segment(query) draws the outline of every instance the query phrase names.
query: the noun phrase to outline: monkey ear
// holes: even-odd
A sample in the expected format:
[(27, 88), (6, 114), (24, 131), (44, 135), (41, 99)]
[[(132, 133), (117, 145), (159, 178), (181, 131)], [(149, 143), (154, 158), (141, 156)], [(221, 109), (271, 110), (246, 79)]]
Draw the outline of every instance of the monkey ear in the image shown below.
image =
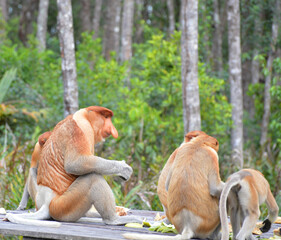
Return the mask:
[(46, 132), (40, 135), (38, 139), (38, 141), (41, 147), (43, 146), (49, 137), (50, 137), (51, 133), (49, 130), (48, 132)]

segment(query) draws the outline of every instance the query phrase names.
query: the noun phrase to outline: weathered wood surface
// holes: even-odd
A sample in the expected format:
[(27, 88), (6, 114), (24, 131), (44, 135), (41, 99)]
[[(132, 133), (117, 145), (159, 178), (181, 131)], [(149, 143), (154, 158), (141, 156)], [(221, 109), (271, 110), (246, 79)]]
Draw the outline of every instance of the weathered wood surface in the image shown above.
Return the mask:
[[(19, 224), (15, 224), (10, 222), (3, 221), (5, 215), (0, 215), (0, 235), (9, 236), (20, 236), (36, 238), (51, 239), (63, 239), (68, 240), (72, 239), (79, 240), (89, 239), (98, 240), (116, 240), (123, 239), (122, 234), (129, 232), (134, 232), (148, 234), (163, 234), (161, 233), (152, 232), (145, 228), (138, 229), (136, 228), (130, 228), (122, 226), (109, 226), (102, 223), (91, 223), (87, 222), (79, 223), (69, 223), (63, 222), (61, 227), (57, 228), (41, 227), (31, 226)], [(153, 221), (157, 213), (158, 212), (152, 211), (134, 210), (130, 210), (128, 214), (145, 218), (149, 221)], [(273, 236), (273, 230), (281, 226), (281, 224), (274, 224), (269, 232), (261, 235), (260, 238), (268, 238)], [(14, 213), (20, 213), (24, 211), (7, 211)]]

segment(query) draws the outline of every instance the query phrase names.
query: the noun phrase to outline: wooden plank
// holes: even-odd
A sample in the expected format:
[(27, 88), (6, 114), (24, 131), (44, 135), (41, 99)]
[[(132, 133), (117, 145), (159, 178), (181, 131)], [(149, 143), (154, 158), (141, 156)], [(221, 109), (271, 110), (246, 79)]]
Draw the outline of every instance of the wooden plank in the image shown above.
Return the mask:
[[(153, 232), (150, 231), (146, 228), (129, 228), (122, 226), (114, 226), (106, 225), (102, 223), (97, 223), (85, 222), (81, 223), (77, 222), (63, 222), (60, 228), (56, 228), (40, 227), (18, 224), (2, 221), (5, 216), (0, 214), (0, 235), (15, 236), (21, 236), (38, 239), (60, 239), (67, 240), (71, 239), (76, 240), (87, 240), (91, 239), (96, 240), (118, 240), (123, 239), (122, 234), (129, 232), (141, 233), (145, 234), (170, 235), (172, 234), (165, 234)], [(136, 210), (130, 210), (128, 214), (145, 218), (149, 221), (153, 221), (157, 213), (164, 214), (161, 212), (152, 211)], [(268, 238), (273, 236), (273, 230), (281, 226), (281, 224), (273, 224), (271, 230), (267, 233), (261, 235), (260, 238)], [(23, 213), (23, 211), (7, 211), (14, 213)]]
[[(91, 223), (87, 222), (79, 223), (63, 222), (61, 227), (57, 228), (39, 227), (27, 225), (17, 224), (12, 223), (3, 221), (4, 215), (0, 215), (0, 234), (4, 235), (13, 236), (20, 236), (37, 238), (58, 239), (67, 239), (84, 240), (88, 239), (101, 240), (116, 240), (123, 239), (122, 234), (129, 232), (145, 233), (162, 234), (160, 233), (155, 233), (150, 231), (146, 228), (136, 229), (138, 228), (129, 228), (122, 226), (114, 226), (106, 225), (102, 223)], [(143, 217), (141, 216), (145, 217), (151, 221), (153, 220), (157, 213), (152, 211), (137, 211), (130, 211), (128, 214)], [(7, 211), (14, 213), (23, 213), (23, 211)]]

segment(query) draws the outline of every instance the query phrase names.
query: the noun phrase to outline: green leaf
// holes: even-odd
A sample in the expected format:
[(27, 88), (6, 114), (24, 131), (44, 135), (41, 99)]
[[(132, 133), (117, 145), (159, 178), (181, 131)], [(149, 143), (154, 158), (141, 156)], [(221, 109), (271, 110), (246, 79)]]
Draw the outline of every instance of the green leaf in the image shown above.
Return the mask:
[(5, 72), (4, 76), (3, 76), (1, 81), (0, 84), (0, 103), (2, 103), (7, 91), (8, 91), (8, 90), (10, 86), (10, 85), (14, 79), (15, 79), (17, 70), (16, 68), (13, 68)]

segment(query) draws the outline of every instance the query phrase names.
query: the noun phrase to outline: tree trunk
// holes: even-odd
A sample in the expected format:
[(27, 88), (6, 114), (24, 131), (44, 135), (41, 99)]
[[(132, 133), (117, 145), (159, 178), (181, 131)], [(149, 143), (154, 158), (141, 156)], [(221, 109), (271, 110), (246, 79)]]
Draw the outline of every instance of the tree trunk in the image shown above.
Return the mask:
[(96, 0), (95, 2), (95, 6), (93, 20), (93, 30), (94, 32), (93, 39), (96, 39), (98, 37), (99, 33), (100, 22), (101, 16), (102, 4), (102, 0)]
[(44, 51), (46, 48), (46, 38), (47, 26), (48, 12), (49, 0), (40, 0), (39, 4), (39, 8), (37, 22), (37, 31), (38, 47), (39, 51)]
[(135, 42), (137, 43), (141, 43), (143, 39), (143, 25), (141, 24), (142, 18), (142, 12), (144, 5), (144, 0), (136, 0), (136, 11), (135, 13), (136, 17), (136, 21), (135, 28), (136, 26), (135, 38)]
[(0, 0), (0, 6), (2, 14), (2, 16), (5, 22), (6, 21), (7, 23), (8, 19), (8, 11), (7, 4), (7, 0)]
[(278, 36), (278, 32), (280, 17), (281, 6), (281, 2), (280, 0), (276, 0), (275, 7), (275, 13), (273, 17), (272, 32), (271, 42), (270, 46), (270, 50), (267, 61), (267, 65), (266, 67), (268, 71), (268, 72), (265, 79), (264, 94), (264, 112), (262, 122), (260, 145), (261, 145), (263, 149), (267, 139), (268, 127), (269, 123), (270, 113), (270, 102), (271, 98), (270, 96), (271, 80), (272, 72), (273, 60), (275, 52), (275, 47), (277, 40)]
[(198, 0), (181, 0), (181, 27), (182, 31), (181, 40), (181, 59), (182, 63), (181, 72), (182, 83), (183, 101), (183, 113), (184, 129), (185, 133), (194, 130), (201, 130), (200, 103), (199, 93), (198, 78)]
[(229, 58), (229, 70), (230, 90), (232, 109), (232, 119), (233, 123), (231, 135), (232, 157), (234, 164), (241, 168), (243, 167), (243, 97), (242, 93), (241, 70), (241, 55), (240, 32), (240, 17), (239, 0), (228, 0), (228, 36)]
[(134, 5), (134, 0), (124, 0), (123, 7), (122, 25), (121, 36), (121, 61), (127, 61), (131, 59), (132, 55), (132, 35), (133, 25)]
[(168, 13), (169, 21), (169, 27), (168, 32), (170, 37), (174, 32), (175, 30), (175, 19), (174, 4), (174, 0), (167, 0)]
[(75, 55), (75, 49), (73, 31), (73, 24), (72, 11), (71, 0), (57, 0), (58, 10), (58, 28), (60, 43), (61, 54), (62, 60), (62, 71), (64, 87), (64, 116), (72, 114), (78, 110), (78, 93), (76, 68)]
[(105, 34), (104, 38), (103, 39), (104, 51), (104, 55), (106, 59), (106, 60), (110, 60), (111, 56), (110, 57), (110, 52), (115, 51), (118, 57), (119, 52), (120, 30), (120, 20), (121, 4), (121, 0), (108, 0), (106, 17)]
[(25, 46), (27, 43), (27, 36), (32, 33), (33, 29), (32, 23), (34, 19), (34, 13), (37, 8), (38, 1), (36, 0), (25, 0), (27, 1), (23, 1), (22, 9), (19, 24), (19, 32), (18, 32), (20, 40), (22, 41)]
[(222, 29), (220, 15), (219, 1), (217, 0), (213, 0), (214, 16), (214, 29), (215, 27), (213, 38), (212, 54), (213, 58), (213, 65), (214, 70), (218, 73), (218, 76), (221, 76), (223, 70), (222, 59)]
[(81, 0), (81, 5), (80, 16), (82, 28), (82, 32), (90, 32), (92, 30), (91, 15), (91, 7), (90, 0)]
[[(202, 46), (201, 51), (201, 53), (203, 60), (206, 64), (206, 65), (210, 65), (211, 60), (213, 59), (212, 54), (212, 52), (210, 46), (210, 28), (209, 26), (207, 17), (209, 16), (209, 12), (207, 7), (207, 1), (203, 1), (199, 6), (199, 13), (201, 13), (201, 16), (200, 14), (199, 19), (203, 19), (201, 21), (201, 32), (199, 32), (199, 37), (200, 35), (199, 41), (199, 45), (201, 45)], [(200, 56), (200, 51), (199, 54)]]
[[(261, 24), (262, 18), (262, 11), (260, 1), (258, 1), (258, 2), (260, 9), (260, 13), (255, 17), (254, 24), (254, 38), (255, 40), (253, 44), (254, 46), (251, 64), (251, 84), (254, 84), (252, 85), (259, 83), (260, 75), (260, 64), (258, 59), (257, 58), (257, 57), (260, 53), (260, 46), (261, 48), (260, 40), (262, 37), (262, 22)], [(251, 119), (254, 119), (255, 113), (255, 107), (254, 103), (255, 99), (255, 96), (253, 96), (251, 102), (252, 102), (252, 106), (250, 109), (249, 115)]]

